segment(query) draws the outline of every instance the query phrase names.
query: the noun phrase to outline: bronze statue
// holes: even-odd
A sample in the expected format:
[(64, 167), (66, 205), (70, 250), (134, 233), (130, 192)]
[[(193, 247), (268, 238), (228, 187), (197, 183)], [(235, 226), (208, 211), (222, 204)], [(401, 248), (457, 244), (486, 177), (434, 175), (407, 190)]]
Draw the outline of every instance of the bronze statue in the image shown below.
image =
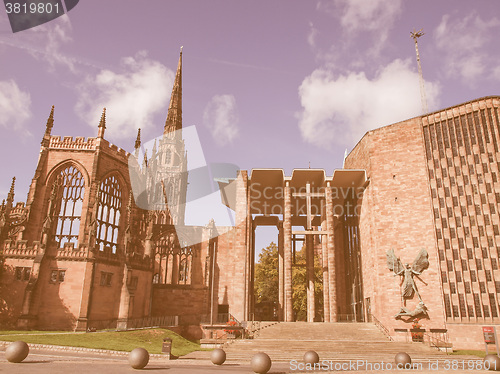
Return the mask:
[(397, 319), (402, 319), (402, 317), (409, 317), (410, 320), (414, 319), (418, 317), (421, 318), (428, 315), (427, 312), (427, 308), (423, 302), (421, 300), (415, 310), (411, 311), (411, 310), (405, 307), (401, 307), (399, 313), (395, 315), (396, 320)]
[[(394, 250), (392, 249), (387, 252), (387, 264), (389, 269), (394, 272), (394, 274), (402, 277), (402, 293), (401, 297), (402, 305), (400, 312), (394, 317), (408, 316), (413, 317), (420, 314), (425, 313), (426, 309), (415, 282), (414, 277), (421, 275), (423, 271), (429, 267), (428, 254), (426, 250), (422, 249), (419, 253), (411, 266), (407, 263), (403, 265), (400, 259), (394, 254)], [(420, 301), (418, 308), (413, 312), (406, 308), (406, 300), (412, 298), (415, 293)]]

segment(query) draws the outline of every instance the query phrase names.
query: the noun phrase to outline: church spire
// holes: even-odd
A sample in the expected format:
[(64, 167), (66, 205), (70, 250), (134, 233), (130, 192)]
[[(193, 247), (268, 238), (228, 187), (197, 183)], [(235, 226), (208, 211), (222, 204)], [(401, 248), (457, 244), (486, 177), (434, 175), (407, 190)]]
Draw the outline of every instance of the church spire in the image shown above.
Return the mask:
[(102, 114), (98, 128), (98, 138), (103, 138), (106, 127), (106, 108), (103, 108), (103, 110)]
[(46, 127), (46, 128), (42, 141), (42, 146), (48, 146), (49, 144), (50, 137), (54, 122), (54, 106), (53, 104), (48, 118), (47, 120)]
[(7, 196), (7, 208), (12, 208), (14, 200), (14, 193), (15, 183), (16, 177), (13, 177), (11, 185), (10, 190)]
[(182, 129), (182, 47), (181, 48), (180, 55), (175, 79), (172, 91), (167, 117), (164, 129), (164, 134), (166, 134), (173, 131)]
[(135, 142), (134, 149), (138, 149), (141, 145), (141, 129), (139, 128), (138, 130), (137, 137)]
[(47, 120), (45, 135), (48, 136), (52, 135), (51, 134), (51, 131), (53, 127), (54, 121), (54, 106), (53, 104), (50, 112), (49, 117)]

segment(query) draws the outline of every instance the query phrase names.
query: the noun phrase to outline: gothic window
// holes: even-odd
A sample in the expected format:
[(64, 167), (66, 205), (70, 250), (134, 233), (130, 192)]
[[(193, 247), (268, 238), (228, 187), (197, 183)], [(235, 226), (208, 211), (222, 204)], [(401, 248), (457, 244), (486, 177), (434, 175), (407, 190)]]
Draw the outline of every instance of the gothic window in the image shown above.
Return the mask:
[(168, 200), (172, 205), (174, 202), (174, 188), (173, 184), (169, 184), (168, 190), (168, 194), (167, 196)]
[(191, 270), (192, 256), (192, 252), (191, 248), (187, 247), (180, 250), (179, 274), (179, 284), (191, 284)]
[(16, 267), (15, 270), (15, 274), (16, 280), (24, 281), (28, 281), (30, 277), (31, 269), (31, 267)]
[(117, 179), (115, 176), (110, 176), (100, 184), (100, 198), (97, 216), (98, 229), (96, 241), (99, 248), (102, 252), (106, 246), (107, 247), (111, 248), (112, 253), (116, 253), (118, 240), (118, 232), (121, 206), (122, 204), (122, 191)]
[(172, 153), (170, 149), (167, 149), (165, 152), (165, 164), (170, 165), (172, 158)]
[(65, 278), (65, 270), (52, 270), (51, 273), (50, 279), (50, 283), (60, 283), (64, 282)]
[(111, 286), (113, 273), (105, 272), (101, 271), (100, 285), (103, 286)]
[(61, 171), (59, 178), (61, 184), (60, 186), (61, 192), (60, 209), (55, 237), (60, 249), (66, 243), (73, 243), (76, 245), (78, 238), (82, 208), (85, 186), (85, 182), (82, 174), (75, 166), (69, 166)]
[(188, 272), (188, 267), (187, 260), (186, 258), (182, 258), (179, 267), (179, 284), (185, 284), (187, 280)]

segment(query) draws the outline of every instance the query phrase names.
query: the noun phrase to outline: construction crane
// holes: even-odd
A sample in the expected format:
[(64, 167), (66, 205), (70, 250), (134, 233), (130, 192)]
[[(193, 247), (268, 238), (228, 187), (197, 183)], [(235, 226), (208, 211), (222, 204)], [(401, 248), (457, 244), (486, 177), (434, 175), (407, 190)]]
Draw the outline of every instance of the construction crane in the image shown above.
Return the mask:
[(420, 86), (421, 98), (422, 108), (423, 114), (429, 113), (428, 112), (427, 102), (426, 98), (424, 82), (418, 48), (418, 44), (417, 39), (422, 36), (424, 35), (423, 29), (418, 30), (420, 31), (415, 31), (415, 28), (410, 34), (413, 39), (415, 43), (416, 54), (419, 76)]

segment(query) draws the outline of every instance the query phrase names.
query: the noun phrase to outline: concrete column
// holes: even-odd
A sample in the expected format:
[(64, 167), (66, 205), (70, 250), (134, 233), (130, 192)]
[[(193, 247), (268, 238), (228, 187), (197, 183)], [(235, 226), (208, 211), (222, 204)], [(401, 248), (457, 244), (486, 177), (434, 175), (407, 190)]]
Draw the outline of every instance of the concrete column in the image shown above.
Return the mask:
[(255, 287), (255, 231), (256, 227), (254, 225), (252, 220), (251, 228), (251, 232), (250, 255), (250, 268), (249, 289), (252, 292), (249, 292), (249, 307), (251, 311), (255, 314), (255, 307), (256, 301), (254, 289)]
[(279, 254), (278, 262), (279, 292), (279, 321), (284, 321), (284, 286), (285, 282), (284, 273), (284, 266), (283, 235), (284, 237), (283, 228), (283, 224), (281, 221), (278, 225), (279, 234), (278, 232), (278, 256)]
[[(329, 282), (328, 261), (327, 236), (322, 234), (321, 238), (322, 258), (322, 263), (321, 263), (323, 275), (323, 295), (324, 317), (324, 322), (330, 322), (330, 316), (329, 293)], [(326, 221), (325, 218), (322, 222), (322, 231), (326, 231)]]
[(305, 235), (306, 257), (306, 274), (307, 296), (307, 322), (315, 322), (315, 304), (314, 281), (314, 239), (312, 235)]
[(251, 238), (250, 234), (251, 222), (252, 217), (249, 209), (250, 207), (247, 172), (243, 170), (239, 170), (236, 182), (236, 205), (235, 214), (236, 234), (234, 247), (230, 254), (228, 254), (235, 264), (242, 260), (243, 266), (236, 266), (232, 267), (234, 272), (230, 283), (232, 289), (228, 299), (230, 307), (230, 313), (237, 319), (241, 321), (248, 320), (251, 316), (250, 302), (251, 292), (250, 284), (252, 260), (251, 255)]
[(218, 285), (216, 281), (217, 247), (217, 243), (214, 238), (209, 239), (208, 252), (210, 255), (210, 268), (209, 272), (210, 276), (209, 281), (210, 305), (209, 304), (210, 314), (210, 322), (212, 325), (217, 323), (218, 305)]
[(334, 227), (335, 229), (334, 220), (333, 192), (329, 182), (328, 181), (325, 198), (326, 202), (326, 212), (327, 234), (328, 270), (329, 295), (330, 317), (331, 322), (337, 322), (337, 298), (336, 275), (336, 271), (335, 266), (336, 262), (335, 257), (335, 246)]
[(284, 236), (283, 240), (284, 246), (284, 285), (285, 307), (285, 322), (293, 322), (294, 318), (293, 317), (292, 290), (292, 237), (291, 214), (291, 191), (288, 180), (286, 183), (284, 194), (284, 207), (283, 226)]

